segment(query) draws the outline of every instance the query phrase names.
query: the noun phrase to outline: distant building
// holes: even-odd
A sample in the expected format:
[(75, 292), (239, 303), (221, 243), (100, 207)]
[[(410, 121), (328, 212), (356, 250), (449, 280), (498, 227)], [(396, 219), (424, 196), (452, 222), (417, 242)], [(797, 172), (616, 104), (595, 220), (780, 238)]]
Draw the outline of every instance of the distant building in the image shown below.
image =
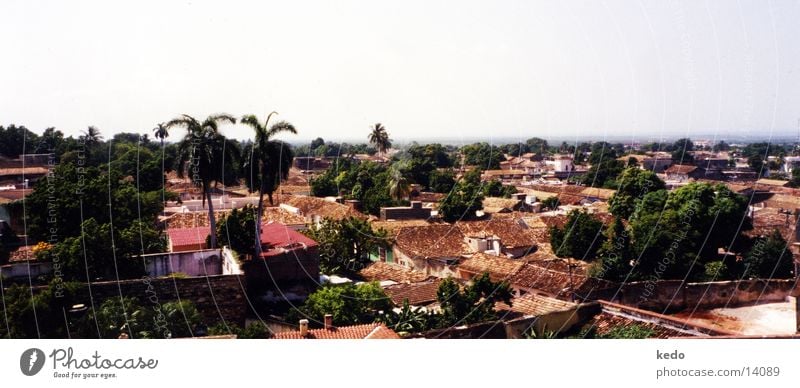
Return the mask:
[(410, 206), (394, 207), (380, 207), (380, 220), (396, 220), (427, 219), (431, 217), (432, 209), (423, 207), (421, 201), (411, 201)]

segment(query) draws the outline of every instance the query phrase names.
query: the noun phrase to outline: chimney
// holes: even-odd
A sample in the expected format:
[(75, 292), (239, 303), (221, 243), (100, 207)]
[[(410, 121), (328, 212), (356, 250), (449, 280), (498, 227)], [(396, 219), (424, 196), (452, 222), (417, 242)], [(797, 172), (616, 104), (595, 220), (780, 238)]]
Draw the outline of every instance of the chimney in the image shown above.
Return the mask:
[(308, 333), (308, 325), (309, 321), (306, 319), (301, 319), (299, 322), (299, 326), (300, 336), (303, 337), (307, 337)]
[(527, 194), (525, 193), (516, 193), (513, 195), (516, 200), (525, 201)]
[(350, 200), (345, 200), (345, 204), (352, 209), (358, 211), (360, 211), (360, 201), (358, 200), (348, 199)]
[(422, 207), (422, 202), (420, 201), (411, 201), (411, 208), (414, 209), (421, 209)]
[(325, 314), (324, 317), (324, 329), (327, 330), (331, 330), (333, 327), (333, 318), (332, 314)]

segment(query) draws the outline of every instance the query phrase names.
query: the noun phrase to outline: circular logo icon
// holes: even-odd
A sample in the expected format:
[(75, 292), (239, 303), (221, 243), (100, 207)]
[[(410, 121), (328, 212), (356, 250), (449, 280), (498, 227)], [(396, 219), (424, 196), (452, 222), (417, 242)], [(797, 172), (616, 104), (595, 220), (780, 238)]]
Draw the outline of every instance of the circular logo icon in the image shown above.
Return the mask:
[(45, 355), (43, 351), (37, 348), (31, 348), (23, 352), (20, 358), (20, 368), (22, 373), (27, 376), (32, 376), (37, 374), (43, 368), (45, 361)]

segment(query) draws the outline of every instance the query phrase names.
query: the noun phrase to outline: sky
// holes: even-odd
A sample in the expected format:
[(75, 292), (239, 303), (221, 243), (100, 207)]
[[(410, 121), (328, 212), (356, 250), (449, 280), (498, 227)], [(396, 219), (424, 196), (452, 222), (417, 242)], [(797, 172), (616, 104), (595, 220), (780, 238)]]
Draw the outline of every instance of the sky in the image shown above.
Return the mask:
[[(800, 1), (736, 0), (645, 1), (305, 1), (60, 1), (2, 0), (0, 10), (0, 125), (22, 124), (38, 133), (50, 126), (74, 136), (93, 124), (107, 137), (119, 131), (147, 133), (158, 123), (184, 113), (200, 118), (213, 113), (255, 114), (261, 117), (274, 110), (301, 132), (287, 140), (322, 137), (328, 140), (365, 141), (371, 124), (381, 121), (395, 140), (453, 139), (495, 141), (537, 137), (565, 139), (599, 138), (664, 139), (684, 136), (733, 139), (751, 136), (797, 136), (800, 114)], [(226, 135), (241, 139), (252, 136), (247, 127), (224, 127)]]

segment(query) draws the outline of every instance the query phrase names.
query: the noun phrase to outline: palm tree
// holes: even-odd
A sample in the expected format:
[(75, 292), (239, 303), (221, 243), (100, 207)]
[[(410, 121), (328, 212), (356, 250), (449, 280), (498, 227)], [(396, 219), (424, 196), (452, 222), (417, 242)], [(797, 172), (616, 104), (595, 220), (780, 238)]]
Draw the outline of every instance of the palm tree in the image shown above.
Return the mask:
[(385, 127), (380, 123), (376, 123), (371, 127), (371, 131), (368, 137), (370, 143), (374, 145), (381, 154), (385, 153), (391, 146), (391, 141)]
[(164, 141), (169, 135), (167, 126), (163, 123), (159, 123), (154, 129), (153, 127), (154, 136), (160, 140), (162, 153), (162, 201), (166, 207), (165, 194), (165, 179), (164, 175), (165, 171), (165, 148)]
[(270, 205), (273, 205), (273, 194), (279, 185), (281, 180), (287, 179), (294, 155), (290, 146), (284, 142), (272, 139), (278, 134), (285, 131), (294, 134), (298, 133), (293, 125), (285, 121), (280, 121), (269, 127), (270, 118), (278, 112), (271, 112), (263, 123), (259, 122), (255, 115), (247, 115), (242, 118), (240, 122), (251, 127), (255, 133), (255, 140), (250, 149), (250, 156), (245, 164), (245, 168), (249, 167), (250, 173), (244, 178), (250, 192), (259, 191), (255, 237), (256, 257), (260, 257), (261, 252), (260, 235), (260, 227), (263, 214), (263, 199), (265, 192), (268, 196)]
[(389, 191), (391, 198), (398, 201), (404, 199), (408, 197), (411, 191), (410, 182), (401, 169), (397, 168), (392, 168), (390, 172)]
[(201, 184), (203, 192), (203, 206), (208, 201), (208, 214), (210, 230), (210, 248), (216, 248), (216, 225), (211, 194), (211, 183), (222, 181), (224, 177), (224, 163), (226, 156), (234, 156), (235, 149), (227, 147), (228, 141), (219, 131), (219, 125), (223, 123), (235, 124), (236, 119), (230, 115), (224, 114), (212, 115), (201, 122), (190, 116), (185, 114), (168, 122), (165, 128), (183, 127), (188, 131), (178, 146), (178, 175), (183, 178), (187, 171), (187, 166), (195, 183)]
[(85, 132), (84, 130), (84, 140), (87, 145), (92, 145), (102, 141), (103, 138), (100, 132), (97, 128), (93, 126), (89, 126)]

